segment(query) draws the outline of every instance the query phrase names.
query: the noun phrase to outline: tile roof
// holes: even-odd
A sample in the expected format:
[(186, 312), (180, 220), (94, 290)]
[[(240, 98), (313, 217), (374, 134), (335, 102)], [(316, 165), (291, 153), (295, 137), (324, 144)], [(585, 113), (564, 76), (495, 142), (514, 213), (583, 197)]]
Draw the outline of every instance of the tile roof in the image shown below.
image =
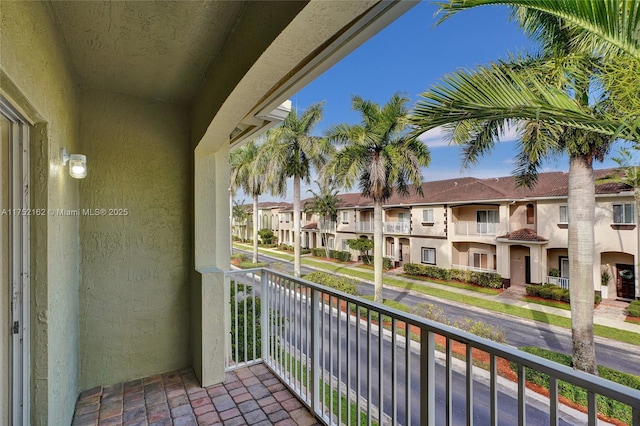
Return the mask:
[(317, 222), (311, 222), (301, 227), (301, 229), (309, 230), (318, 229)]
[(532, 229), (525, 228), (514, 231), (502, 236), (498, 236), (497, 239), (504, 240), (516, 241), (539, 242), (546, 242), (549, 240), (539, 235)]

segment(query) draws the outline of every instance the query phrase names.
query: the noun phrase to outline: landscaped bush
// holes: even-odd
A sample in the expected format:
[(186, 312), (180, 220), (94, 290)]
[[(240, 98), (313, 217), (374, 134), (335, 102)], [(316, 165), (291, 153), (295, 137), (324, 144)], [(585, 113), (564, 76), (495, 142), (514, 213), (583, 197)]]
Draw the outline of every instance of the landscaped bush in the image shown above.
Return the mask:
[(351, 279), (339, 276), (324, 272), (318, 272), (313, 272), (304, 276), (303, 278), (321, 285), (335, 289), (351, 295), (358, 295), (355, 281)]
[(631, 301), (627, 309), (628, 315), (634, 317), (640, 317), (640, 300)]
[(289, 245), (285, 243), (280, 243), (278, 247), (281, 250), (294, 252), (292, 251), (294, 250), (292, 245)]
[[(394, 301), (396, 300), (383, 299), (383, 304), (387, 307), (395, 309), (404, 312), (411, 312), (411, 308), (407, 305), (400, 302)], [(371, 310), (371, 321), (375, 322), (379, 322), (380, 318), (379, 316), (379, 312)], [(366, 318), (367, 316), (367, 309), (363, 308), (359, 308), (359, 316)], [(383, 315), (382, 322), (389, 322), (393, 319), (386, 315)], [(356, 313), (356, 306), (351, 304), (350, 309), (350, 313)], [(374, 296), (370, 295), (371, 296), (363, 296), (363, 298), (369, 300), (373, 302)]]
[(477, 321), (467, 318), (462, 321), (454, 324), (455, 327), (480, 337), (500, 343), (506, 343), (506, 337), (504, 331), (500, 327), (496, 327), (481, 321)]
[[(598, 412), (602, 413), (607, 416), (620, 420), (628, 424), (632, 424), (632, 412), (630, 407), (617, 401), (598, 395)], [(600, 377), (610, 380), (628, 387), (640, 390), (640, 377), (601, 366), (598, 366), (598, 373)], [(580, 405), (587, 406), (587, 392), (582, 388), (562, 381), (558, 381), (558, 388), (559, 394)], [(572, 367), (572, 360), (571, 356), (536, 347), (522, 347), (521, 350), (544, 358), (558, 363)], [(549, 389), (549, 376), (540, 372), (527, 368), (526, 371), (526, 380)], [(517, 372), (517, 365), (511, 362), (511, 368)]]
[[(351, 253), (347, 251), (329, 250), (329, 258), (335, 259), (340, 261), (347, 262), (351, 260)], [(312, 248), (310, 251), (313, 256), (320, 257), (325, 257), (327, 256), (325, 248)]]
[[(386, 270), (391, 269), (394, 265), (394, 260), (388, 257), (383, 257), (383, 269)], [(374, 261), (374, 257), (371, 255), (366, 255), (361, 257), (363, 264), (368, 265), (373, 265)]]
[(259, 247), (264, 248), (274, 248), (278, 246), (279, 245), (271, 243), (269, 244), (265, 244), (261, 243), (260, 242)]
[[(546, 284), (542, 285), (527, 285), (526, 290), (527, 295), (534, 297), (539, 297), (545, 299), (563, 302), (570, 303), (570, 293), (569, 289), (564, 289), (558, 286), (551, 284)], [(600, 295), (594, 294), (594, 303), (596, 304), (600, 303), (601, 299)]]
[(270, 229), (265, 228), (258, 231), (258, 234), (262, 243), (267, 244), (272, 244), (276, 238), (272, 230)]
[(411, 313), (425, 318), (434, 321), (444, 324), (451, 325), (445, 314), (443, 309), (440, 307), (430, 303), (420, 303), (411, 308)]
[(248, 256), (246, 254), (242, 253), (234, 253), (230, 256), (231, 260), (235, 260), (241, 262), (246, 261), (248, 260)]
[(458, 269), (447, 269), (434, 266), (411, 263), (407, 263), (403, 265), (405, 273), (409, 275), (420, 276), (448, 281), (453, 280), (475, 284), (483, 287), (496, 288), (502, 288), (502, 277), (496, 273), (456, 270)]
[(258, 262), (254, 263), (250, 261), (241, 261), (238, 266), (242, 269), (246, 269), (257, 268), (266, 267), (267, 263), (262, 262)]

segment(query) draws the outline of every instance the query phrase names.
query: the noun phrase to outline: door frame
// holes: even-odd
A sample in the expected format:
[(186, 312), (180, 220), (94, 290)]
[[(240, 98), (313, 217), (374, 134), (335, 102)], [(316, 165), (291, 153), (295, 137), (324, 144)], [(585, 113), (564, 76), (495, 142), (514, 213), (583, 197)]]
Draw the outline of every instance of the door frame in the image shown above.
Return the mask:
[(8, 147), (2, 147), (2, 153), (8, 153), (7, 188), (9, 206), (7, 212), (6, 231), (8, 235), (8, 243), (2, 250), (6, 249), (9, 256), (8, 267), (9, 265), (8, 277), (10, 284), (7, 289), (9, 300), (9, 330), (5, 329), (10, 333), (8, 357), (9, 385), (8, 399), (9, 407), (9, 424), (15, 425), (30, 424), (30, 297), (30, 217), (31, 213), (29, 185), (30, 181), (29, 154), (29, 135), (30, 123), (4, 97), (0, 95), (0, 115), (9, 122), (9, 132)]

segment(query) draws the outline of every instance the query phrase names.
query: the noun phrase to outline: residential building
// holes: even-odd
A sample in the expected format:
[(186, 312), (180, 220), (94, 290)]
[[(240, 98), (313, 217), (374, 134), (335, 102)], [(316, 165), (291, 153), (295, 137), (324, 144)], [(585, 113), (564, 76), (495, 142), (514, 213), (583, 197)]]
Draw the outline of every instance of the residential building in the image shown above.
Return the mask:
[[(228, 324), (225, 320), (224, 271), (229, 269), (230, 248), (229, 149), (259, 134), (283, 118), (285, 100), (416, 3), (412, 2), (353, 1), (266, 2), (2, 1), (0, 36), (1, 207), (0, 252), (3, 291), (0, 295), (0, 424), (70, 425), (79, 391), (191, 366), (203, 385), (224, 381)], [(89, 175), (82, 181), (71, 178), (60, 154), (62, 147), (71, 154), (86, 154)]]
[[(426, 182), (421, 185), (422, 194), (413, 192), (407, 197), (394, 196), (384, 204), (384, 256), (390, 257), (398, 266), (408, 262), (421, 263), (440, 267), (500, 273), (506, 286), (547, 283), (551, 282), (566, 287), (570, 284), (568, 261), (568, 211), (567, 207), (568, 175), (562, 172), (540, 173), (536, 186), (530, 188), (518, 187), (513, 176), (479, 179), (471, 177)], [(594, 274), (594, 289), (606, 298), (634, 299), (640, 296), (637, 281), (636, 259), (638, 255), (635, 205), (632, 187), (609, 180), (617, 171), (613, 169), (595, 170), (596, 192)], [(341, 200), (336, 230), (329, 238), (334, 248), (348, 251), (347, 240), (357, 238), (373, 238), (373, 204), (371, 200), (354, 193), (338, 195)], [(303, 232), (311, 232), (309, 225), (317, 222), (319, 218), (303, 216)], [(612, 278), (606, 289), (601, 284), (601, 275), (606, 270)], [(358, 253), (353, 252), (353, 260), (357, 259)]]

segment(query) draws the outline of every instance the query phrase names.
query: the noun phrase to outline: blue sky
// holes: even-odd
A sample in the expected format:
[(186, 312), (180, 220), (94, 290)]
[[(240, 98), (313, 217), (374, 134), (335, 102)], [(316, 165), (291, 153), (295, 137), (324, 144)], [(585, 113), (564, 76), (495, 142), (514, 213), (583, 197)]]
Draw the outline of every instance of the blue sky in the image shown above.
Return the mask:
[[(359, 115), (351, 110), (351, 96), (356, 95), (383, 104), (397, 91), (409, 96), (411, 106), (419, 99), (419, 94), (427, 90), (443, 76), (460, 68), (469, 68), (505, 57), (510, 53), (536, 50), (536, 45), (523, 35), (514, 23), (509, 21), (509, 10), (503, 6), (482, 7), (463, 12), (435, 27), (437, 6), (423, 1), (384, 29), (291, 98), (294, 107), (301, 111), (315, 102), (324, 101), (324, 118), (313, 133), (320, 135), (327, 126), (340, 123), (358, 123)], [(497, 145), (495, 150), (470, 169), (461, 169), (459, 147), (448, 146), (436, 131), (424, 138), (431, 152), (431, 165), (423, 170), (423, 180), (437, 180), (460, 176), (491, 177), (509, 175), (513, 169), (513, 159), (516, 154), (516, 143), (508, 135)], [(544, 166), (544, 170), (568, 171), (568, 158), (561, 157), (548, 161)], [(613, 167), (614, 163), (606, 161), (602, 164), (595, 164), (595, 168)], [(301, 198), (309, 197), (308, 186), (303, 186)], [(292, 192), (290, 184), (285, 200), (292, 200)], [(266, 201), (274, 199), (266, 193), (260, 200)], [(237, 200), (242, 201), (243, 197), (241, 193)]]

